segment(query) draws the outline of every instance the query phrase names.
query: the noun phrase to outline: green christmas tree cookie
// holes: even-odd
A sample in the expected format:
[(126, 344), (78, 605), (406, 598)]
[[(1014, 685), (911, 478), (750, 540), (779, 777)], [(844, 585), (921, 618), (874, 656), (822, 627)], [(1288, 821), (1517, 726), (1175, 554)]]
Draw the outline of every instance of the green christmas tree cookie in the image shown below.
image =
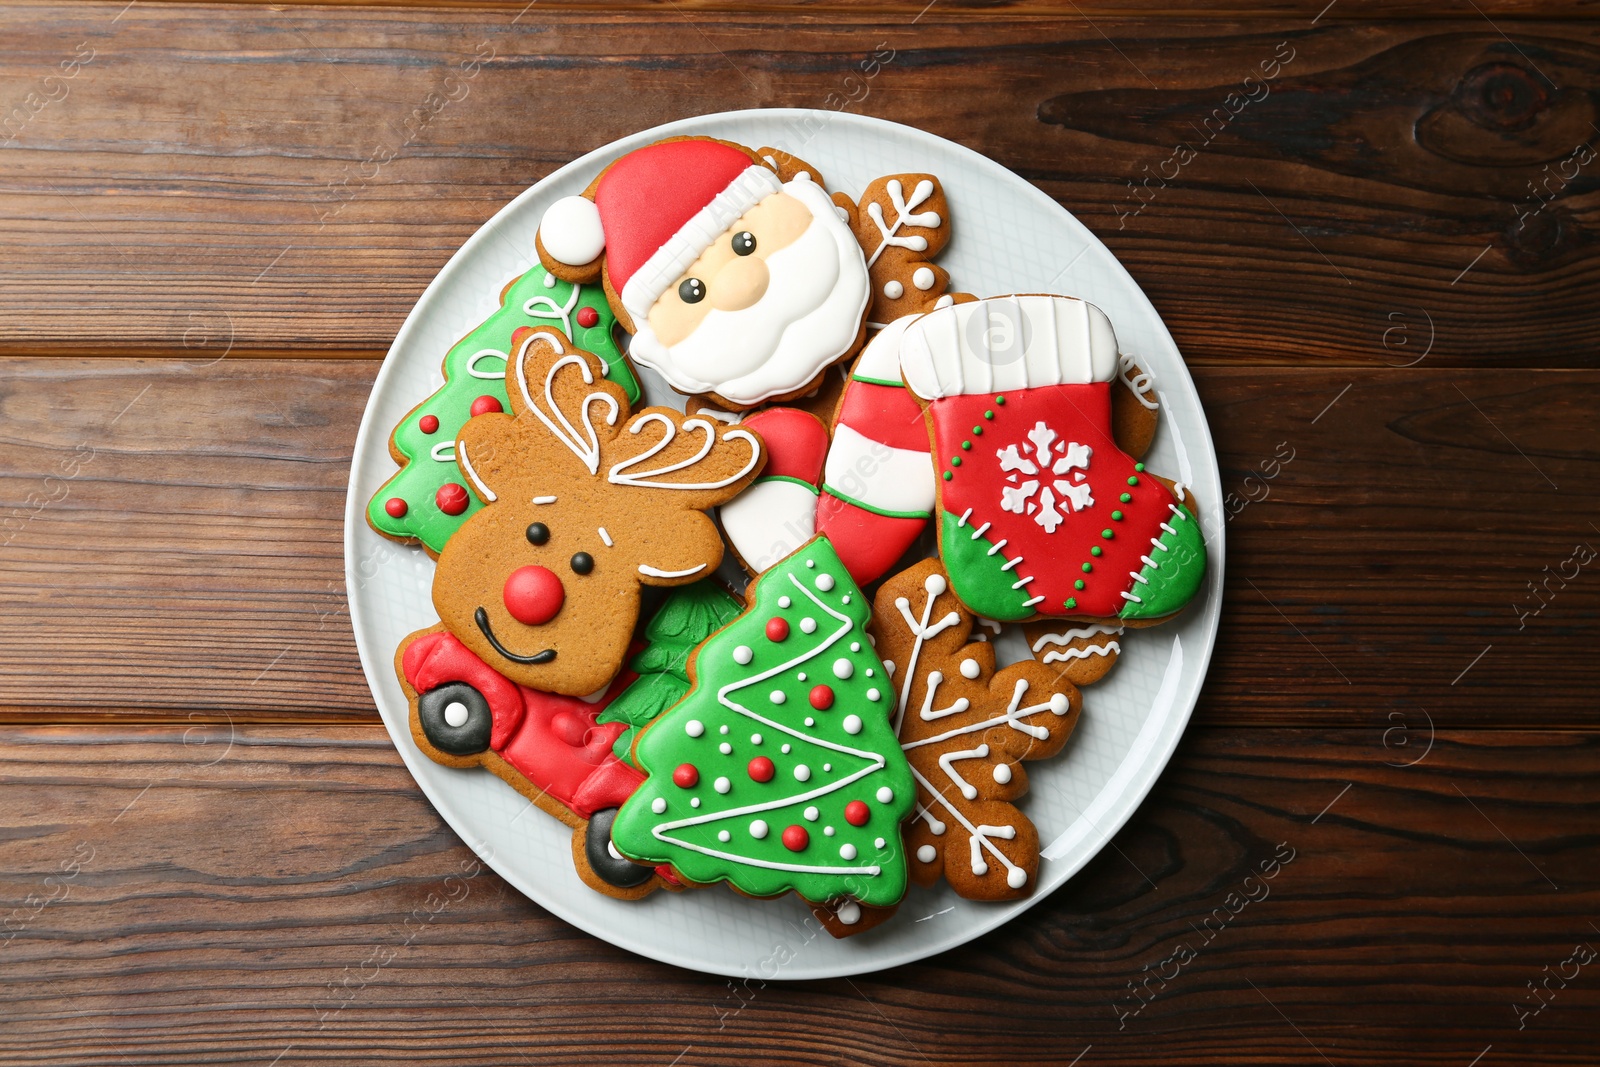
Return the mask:
[(624, 856), (652, 864), (669, 863), (687, 880), (702, 884), (725, 880), (749, 895), (766, 897), (792, 890), (816, 904), (848, 896), (869, 905), (892, 905), (903, 897), (908, 875), (900, 828), (915, 802), (913, 779), (890, 724), (895, 690), (865, 633), (871, 607), (826, 539), (818, 537), (760, 576), (750, 587), (746, 611), (704, 643), (690, 660), (690, 693), (639, 734), (633, 757), (649, 778), (623, 805), (612, 828), (612, 843)]
[(614, 699), (597, 719), (597, 723), (625, 722), (630, 728), (616, 738), (613, 749), (618, 758), (631, 763), (633, 742), (638, 731), (686, 695), (690, 687), (688, 663), (692, 652), (706, 637), (732, 620), (740, 612), (740, 602), (710, 579), (672, 590), (644, 630), (647, 647), (632, 659), (629, 666), (639, 677)]
[(393, 429), (389, 451), (401, 468), (369, 501), (366, 518), (376, 532), (396, 540), (420, 543), (436, 557), (450, 537), (482, 505), (467, 489), (454, 457), (454, 442), (459, 428), (473, 415), (507, 410), (504, 376), (513, 331), (524, 326), (556, 326), (578, 347), (598, 355), (606, 366), (606, 377), (623, 387), (632, 403), (641, 396), (638, 382), (614, 341), (615, 318), (600, 287), (572, 285), (536, 266), (510, 283), (502, 293), (500, 308), (449, 350), (443, 362), (444, 384), (411, 412)]

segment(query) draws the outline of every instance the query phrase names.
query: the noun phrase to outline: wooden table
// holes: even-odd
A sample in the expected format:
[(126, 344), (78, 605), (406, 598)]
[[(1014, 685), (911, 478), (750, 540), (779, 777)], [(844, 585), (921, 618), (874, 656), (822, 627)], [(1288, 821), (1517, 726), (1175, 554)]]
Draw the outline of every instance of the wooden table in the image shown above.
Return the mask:
[[(1600, 32), (1584, 2), (1279, 0), (1223, 13), (1185, 0), (825, 0), (768, 7), (698, 0), (409, 7), (113, 3), (0, 7), (0, 510), (0, 909), (0, 1063), (17, 1064), (331, 1063), (902, 1064), (1593, 1064), (1600, 1034), (1600, 627), (1600, 461)], [(1230, 500), (1228, 580), (1222, 637), (1193, 726), (1160, 784), (1110, 849), (1021, 920), (933, 960), (853, 980), (741, 985), (641, 960), (566, 926), (483, 870), (464, 899), (437, 907), (445, 880), (473, 859), (413, 784), (379, 722), (356, 658), (342, 582), (341, 515), (354, 434), (379, 360), (421, 288), (468, 235), (513, 195), (572, 157), (634, 130), (697, 113), (755, 105), (842, 108), (910, 123), (984, 152), (1056, 197), (1103, 238), (1150, 294), (1186, 354), (1211, 418)], [(1243, 879), (1282, 848), (1293, 852), (1260, 900)], [(893, 50), (874, 78), (851, 77), (863, 56)], [(1284, 442), (1294, 461), (1263, 475)]]

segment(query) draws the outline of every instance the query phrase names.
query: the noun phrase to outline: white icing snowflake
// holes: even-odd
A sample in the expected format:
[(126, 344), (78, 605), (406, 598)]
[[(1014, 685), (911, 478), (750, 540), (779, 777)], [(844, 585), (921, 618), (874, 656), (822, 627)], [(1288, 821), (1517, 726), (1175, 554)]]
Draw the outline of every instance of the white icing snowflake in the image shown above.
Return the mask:
[(1061, 437), (1040, 420), (1026, 435), (1027, 443), (1009, 445), (996, 453), (1008, 485), (1002, 486), (1001, 509), (1017, 514), (1028, 514), (1051, 535), (1066, 517), (1059, 507), (1065, 507), (1070, 514), (1093, 505), (1090, 487), (1086, 481), (1092, 450), (1089, 446), (1074, 442), (1059, 444)]

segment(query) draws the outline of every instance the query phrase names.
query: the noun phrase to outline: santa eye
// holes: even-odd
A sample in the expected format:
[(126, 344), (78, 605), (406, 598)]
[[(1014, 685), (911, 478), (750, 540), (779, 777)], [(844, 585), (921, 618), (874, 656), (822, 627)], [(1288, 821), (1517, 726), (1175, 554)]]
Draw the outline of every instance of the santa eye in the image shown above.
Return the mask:
[(732, 238), (732, 248), (738, 256), (747, 256), (753, 253), (756, 247), (756, 239), (750, 231), (741, 231)]
[(701, 301), (706, 296), (706, 288), (703, 282), (695, 278), (688, 278), (683, 281), (677, 289), (681, 300), (686, 303), (691, 304)]
[(526, 539), (533, 545), (543, 545), (549, 540), (550, 532), (545, 523), (535, 522), (528, 526), (525, 533)]
[(592, 556), (585, 552), (578, 552), (571, 557), (570, 564), (573, 571), (580, 575), (586, 575), (592, 572), (595, 564)]

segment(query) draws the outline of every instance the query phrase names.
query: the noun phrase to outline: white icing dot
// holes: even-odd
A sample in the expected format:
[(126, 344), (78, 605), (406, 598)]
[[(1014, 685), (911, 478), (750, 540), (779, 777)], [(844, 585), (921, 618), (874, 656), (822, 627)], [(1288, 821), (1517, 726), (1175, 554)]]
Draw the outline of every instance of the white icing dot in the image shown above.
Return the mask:
[(885, 786), (878, 789), (876, 795), (877, 800), (883, 804), (890, 804), (894, 799), (894, 791), (889, 787)]
[(548, 288), (555, 286), (557, 280), (553, 274), (547, 272), (544, 276), (543, 281), (544, 286)]
[(1021, 868), (1015, 868), (1008, 873), (1007, 880), (1008, 885), (1014, 889), (1020, 889), (1027, 883), (1027, 874), (1025, 870)]
[(468, 721), (469, 711), (465, 704), (458, 702), (450, 702), (444, 710), (443, 716), (447, 725), (454, 728), (462, 727)]
[(853, 925), (861, 920), (861, 907), (856, 901), (846, 901), (837, 909), (835, 916), (842, 925)]
[(721, 734), (725, 735), (729, 734), (730, 730), (729, 726), (723, 725), (719, 728)]
[(919, 290), (926, 291), (931, 289), (936, 281), (935, 273), (931, 268), (924, 266), (916, 269), (912, 276), (912, 284)]
[(851, 652), (861, 652), (861, 645), (859, 641), (853, 641), (849, 646)]
[(736, 647), (733, 653), (733, 658), (735, 662), (741, 665), (747, 665), (753, 660), (753, 651), (749, 646), (741, 645)]
[(720, 752), (725, 755), (730, 755), (732, 752), (732, 748), (731, 744), (727, 742), (724, 742), (719, 745)]
[(884, 284), (883, 289), (884, 296), (889, 299), (898, 299), (904, 295), (904, 287), (902, 283), (897, 280), (890, 280)]
[(835, 828), (831, 826), (825, 826), (823, 830), (824, 835), (830, 837), (834, 836), (836, 832)]
[(775, 689), (769, 695), (769, 700), (776, 705), (780, 705), (786, 702), (787, 697), (784, 691)]
[(841, 602), (846, 605), (850, 604), (852, 600), (851, 594), (844, 594), (841, 599)]
[(692, 797), (690, 801), (691, 807), (695, 808), (699, 808), (701, 805), (701, 801), (699, 797)]
[(875, 848), (882, 849), (886, 847), (886, 840), (881, 837), (875, 839), (874, 844)]
[(656, 814), (661, 814), (665, 812), (667, 808), (667, 803), (664, 798), (657, 797), (652, 803), (652, 811)]
[(791, 747), (787, 742), (781, 746), (781, 753), (786, 754), (790, 753)]
[(937, 573), (933, 573), (926, 578), (924, 584), (925, 589), (930, 595), (937, 596), (943, 594), (948, 587), (945, 577), (941, 574)]
[(847, 842), (840, 847), (839, 852), (842, 859), (849, 860), (854, 860), (858, 854), (856, 847), (852, 844)]
[(723, 776), (717, 778), (713, 784), (714, 789), (720, 794), (727, 794), (731, 788), (731, 782), (727, 777)]
[(820, 591), (827, 592), (833, 590), (835, 583), (834, 578), (828, 574), (824, 573), (818, 575), (815, 581), (815, 585)]
[(875, 701), (879, 700), (881, 695), (879, 690), (875, 688), (871, 688), (866, 691), (866, 696), (869, 701)]
[(804, 764), (800, 764), (795, 767), (793, 773), (796, 780), (802, 782), (808, 781), (811, 776), (811, 772), (808, 766)]
[(807, 673), (803, 671), (797, 674), (797, 680), (801, 682), (807, 681)]
[(1013, 775), (1012, 770), (1009, 765), (1001, 763), (995, 766), (993, 770), (993, 777), (996, 782), (1000, 784), (1008, 784), (1012, 779)]
[(803, 633), (809, 634), (814, 633), (817, 627), (816, 621), (812, 618), (808, 617), (803, 619), (800, 624), (800, 628)]
[(704, 731), (704, 724), (698, 720), (690, 720), (685, 726), (685, 731), (688, 736), (697, 738), (703, 735)]
[(934, 846), (930, 845), (921, 845), (917, 851), (917, 858), (924, 863), (932, 863), (936, 858), (938, 853)]
[(848, 679), (854, 674), (854, 666), (849, 659), (839, 658), (834, 663), (832, 667), (833, 673), (839, 680)]
[(823, 768), (824, 772), (831, 772), (831, 763), (824, 763)]
[(960, 672), (963, 677), (970, 680), (978, 678), (981, 672), (981, 667), (975, 659), (968, 658), (962, 660), (960, 664)]
[(860, 733), (863, 727), (863, 723), (860, 717), (854, 714), (850, 714), (843, 720), (842, 725), (843, 729), (848, 733), (854, 735)]
[(875, 669), (870, 667), (866, 669), (865, 674), (866, 677), (870, 678), (875, 676)]
[(802, 813), (804, 818), (808, 821), (816, 821), (819, 817), (819, 810), (814, 806), (808, 806)]
[(896, 666), (893, 660), (884, 660), (884, 666), (886, 675), (892, 677)]
[(814, 560), (809, 559), (805, 561), (806, 568), (814, 568), (815, 564)]
[(1068, 697), (1064, 694), (1060, 693), (1052, 694), (1049, 704), (1049, 710), (1054, 714), (1058, 716), (1063, 715), (1068, 711), (1070, 704)]
[(757, 745), (763, 744), (763, 736), (759, 733), (753, 733), (751, 736), (751, 743)]
[(808, 716), (804, 720), (804, 725), (808, 727), (812, 727), (815, 725), (815, 721), (814, 717)]
[(731, 833), (725, 829), (718, 832), (718, 840), (725, 843), (731, 840)]
[(768, 824), (763, 820), (758, 819), (751, 822), (749, 829), (751, 836), (757, 839), (763, 839), (768, 835), (769, 829)]
[(785, 609), (790, 607), (792, 603), (791, 598), (787, 596), (781, 596), (778, 601), (778, 606)]

